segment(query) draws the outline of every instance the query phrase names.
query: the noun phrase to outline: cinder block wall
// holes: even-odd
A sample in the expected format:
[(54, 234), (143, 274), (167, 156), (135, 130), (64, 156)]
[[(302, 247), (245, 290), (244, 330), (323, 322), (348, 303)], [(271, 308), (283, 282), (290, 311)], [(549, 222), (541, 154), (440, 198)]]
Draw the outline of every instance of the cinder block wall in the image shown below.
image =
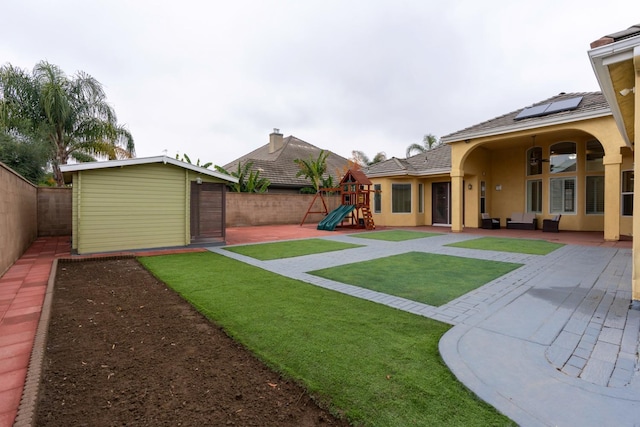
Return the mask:
[[(313, 199), (314, 195), (296, 194), (241, 193), (226, 192), (226, 227), (251, 226), (286, 224), (300, 224)], [(340, 204), (340, 196), (330, 196), (325, 198), (328, 210), (332, 210)], [(305, 224), (318, 223), (324, 216), (320, 214), (310, 214), (305, 221)], [(322, 211), (322, 204), (319, 198), (314, 203), (313, 211)]]
[(21, 256), (36, 238), (38, 230), (37, 209), (37, 187), (23, 178), (4, 164), (0, 162), (0, 276)]
[(37, 206), (38, 212), (37, 216), (38, 220), (38, 236), (71, 236), (72, 232), (72, 188), (38, 187), (37, 194), (38, 205)]

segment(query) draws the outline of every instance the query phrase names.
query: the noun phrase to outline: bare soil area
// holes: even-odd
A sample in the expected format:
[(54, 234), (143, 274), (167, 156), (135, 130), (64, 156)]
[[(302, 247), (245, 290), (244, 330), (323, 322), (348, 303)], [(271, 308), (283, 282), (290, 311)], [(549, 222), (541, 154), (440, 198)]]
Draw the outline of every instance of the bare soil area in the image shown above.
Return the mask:
[(273, 372), (243, 347), (236, 343), (165, 285), (150, 274), (133, 258), (59, 263), (35, 420), (37, 426), (120, 426), (124, 425), (167, 426), (349, 426), (345, 420), (338, 419), (319, 407), (303, 388)]

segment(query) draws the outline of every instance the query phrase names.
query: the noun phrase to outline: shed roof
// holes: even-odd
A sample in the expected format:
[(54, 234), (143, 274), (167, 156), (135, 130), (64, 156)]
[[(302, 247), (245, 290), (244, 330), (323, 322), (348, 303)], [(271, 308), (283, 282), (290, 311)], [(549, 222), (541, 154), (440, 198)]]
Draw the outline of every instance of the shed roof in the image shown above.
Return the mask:
[[(547, 99), (472, 126), (445, 136), (441, 138), (442, 142), (449, 143), (475, 138), (497, 135), (521, 130), (532, 129), (563, 123), (567, 123), (582, 120), (604, 116), (611, 115), (611, 110), (602, 92), (562, 93)], [(576, 109), (568, 110), (563, 110), (540, 116), (534, 116), (516, 120), (516, 118), (524, 109), (550, 103), (569, 100), (577, 97), (583, 97)]]
[[(349, 182), (355, 182), (359, 184), (369, 185), (373, 184), (367, 176), (362, 170), (356, 169), (349, 169), (342, 178), (340, 183)], [(355, 181), (345, 181), (350, 175)]]
[(219, 172), (204, 168), (169, 157), (165, 156), (156, 156), (154, 157), (146, 157), (118, 160), (101, 161), (61, 165), (60, 167), (66, 182), (71, 182), (71, 172), (88, 170), (92, 170), (139, 165), (158, 163), (169, 164), (199, 173), (230, 182), (237, 183), (239, 179)]
[[(249, 153), (223, 166), (227, 171), (231, 172), (236, 170), (239, 163), (243, 164), (248, 161), (253, 162), (252, 170), (260, 171), (260, 177), (268, 179), (272, 186), (291, 187), (302, 187), (309, 186), (309, 181), (302, 177), (295, 177), (300, 168), (293, 160), (298, 159), (306, 160), (310, 158), (317, 159), (322, 149), (293, 136), (289, 136), (282, 139), (282, 147), (271, 151), (268, 143)], [(349, 163), (347, 159), (328, 150), (323, 150), (329, 153), (326, 160), (328, 174), (338, 179)]]

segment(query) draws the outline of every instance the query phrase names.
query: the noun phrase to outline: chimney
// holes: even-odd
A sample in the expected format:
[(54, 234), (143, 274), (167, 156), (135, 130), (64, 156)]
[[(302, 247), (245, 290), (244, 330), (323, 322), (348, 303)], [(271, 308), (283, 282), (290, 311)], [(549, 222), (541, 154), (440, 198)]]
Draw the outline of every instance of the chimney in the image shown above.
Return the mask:
[(279, 129), (275, 128), (274, 128), (272, 133), (269, 136), (269, 147), (268, 151), (269, 153), (273, 153), (276, 151), (280, 150), (283, 146), (283, 135), (281, 134)]

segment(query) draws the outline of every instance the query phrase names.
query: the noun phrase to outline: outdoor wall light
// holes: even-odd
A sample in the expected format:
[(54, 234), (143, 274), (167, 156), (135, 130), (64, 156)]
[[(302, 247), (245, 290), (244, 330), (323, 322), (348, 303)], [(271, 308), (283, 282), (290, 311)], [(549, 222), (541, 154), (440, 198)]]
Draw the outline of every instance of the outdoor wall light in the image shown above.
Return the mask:
[(620, 95), (625, 96), (626, 96), (630, 93), (635, 93), (635, 87), (631, 87), (633, 88), (625, 88), (619, 91)]
[(502, 190), (502, 186), (500, 185), (496, 185), (495, 188), (496, 191), (500, 191)]
[(202, 184), (202, 179), (199, 177), (196, 178), (196, 183), (198, 184)]
[(472, 184), (468, 184), (468, 190), (472, 190)]

